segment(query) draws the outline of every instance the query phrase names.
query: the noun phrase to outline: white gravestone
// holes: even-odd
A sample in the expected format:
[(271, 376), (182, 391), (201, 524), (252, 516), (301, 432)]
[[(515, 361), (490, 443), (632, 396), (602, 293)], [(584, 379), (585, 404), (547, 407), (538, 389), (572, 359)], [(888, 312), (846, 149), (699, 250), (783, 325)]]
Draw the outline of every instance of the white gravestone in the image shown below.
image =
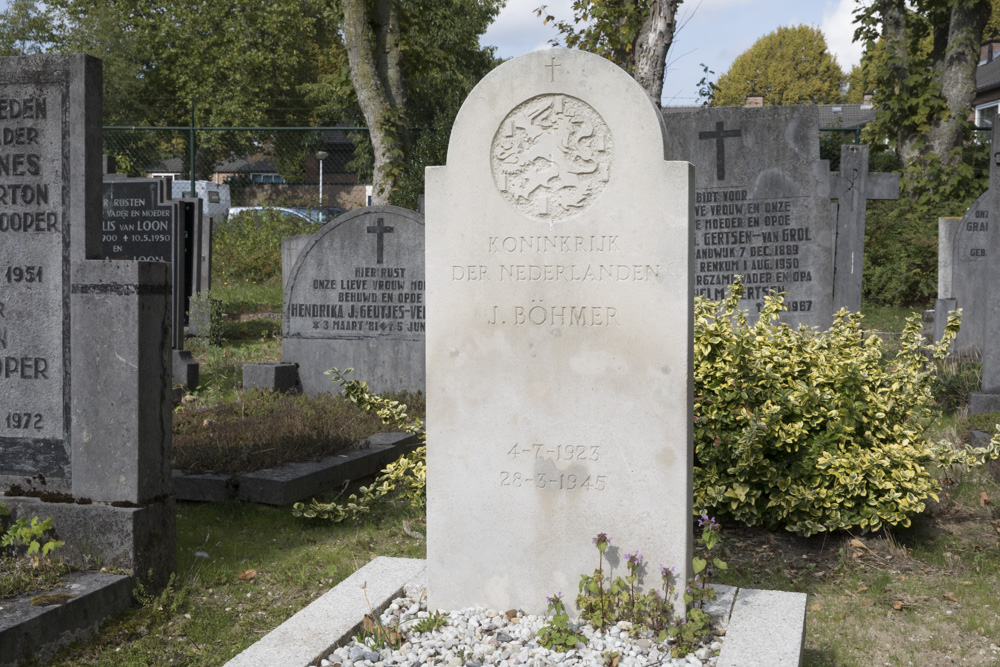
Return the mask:
[(427, 267), (428, 575), (430, 604), (441, 609), (478, 605), (544, 611), (546, 597), (560, 591), (572, 600), (581, 575), (598, 565), (592, 538), (602, 531), (612, 537), (612, 575), (625, 575), (624, 552), (640, 551), (648, 565), (646, 587), (661, 587), (658, 564), (676, 568), (682, 583), (688, 572), (691, 553), (693, 168), (687, 163), (665, 161), (664, 123), (644, 90), (608, 60), (584, 52), (556, 49), (531, 53), (501, 65), (480, 82), (465, 101), (452, 130), (446, 166), (427, 168)]

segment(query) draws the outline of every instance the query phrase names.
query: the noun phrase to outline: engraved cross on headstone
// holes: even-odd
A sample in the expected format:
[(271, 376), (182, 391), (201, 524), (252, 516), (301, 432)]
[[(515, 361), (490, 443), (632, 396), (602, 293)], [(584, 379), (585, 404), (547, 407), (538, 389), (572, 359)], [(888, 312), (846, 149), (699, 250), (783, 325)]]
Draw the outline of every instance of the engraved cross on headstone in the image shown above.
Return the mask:
[(386, 233), (393, 233), (395, 229), (391, 226), (384, 226), (384, 218), (377, 218), (377, 225), (371, 225), (367, 226), (367, 233), (373, 233), (377, 234), (377, 264), (382, 264), (383, 262), (384, 241), (383, 236)]
[(735, 138), (741, 136), (741, 130), (724, 130), (724, 122), (718, 121), (714, 132), (699, 132), (699, 140), (712, 139), (716, 139), (716, 162), (717, 180), (725, 180), (725, 146), (724, 142), (726, 138)]
[(556, 67), (561, 67), (561, 64), (555, 63), (555, 58), (553, 55), (550, 59), (550, 63), (544, 66), (550, 69), (550, 82), (554, 82), (554, 71)]

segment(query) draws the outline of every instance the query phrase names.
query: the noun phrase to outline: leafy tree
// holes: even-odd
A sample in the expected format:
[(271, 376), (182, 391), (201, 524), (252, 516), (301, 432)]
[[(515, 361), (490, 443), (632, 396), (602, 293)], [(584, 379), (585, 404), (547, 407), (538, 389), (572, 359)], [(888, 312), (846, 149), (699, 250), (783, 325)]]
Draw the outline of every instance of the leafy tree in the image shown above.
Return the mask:
[(967, 119), (975, 91), (975, 72), (979, 57), (979, 45), (992, 8), (990, 0), (876, 0), (869, 3), (860, 3), (855, 13), (857, 28), (854, 39), (864, 41), (867, 52), (873, 50), (881, 40), (885, 60), (872, 61), (868, 71), (880, 112), (866, 130), (870, 140), (886, 139), (892, 143), (904, 164), (914, 169), (932, 158), (946, 168), (959, 162), (958, 149), (968, 137), (969, 125)]
[[(676, 27), (676, 10), (683, 0), (573, 0), (573, 22), (557, 21), (555, 25), (567, 47), (577, 48), (603, 56), (628, 71), (647, 92), (656, 105), (660, 105), (667, 52), (671, 46)], [(542, 5), (534, 11), (547, 23), (556, 20), (554, 16), (547, 13), (547, 5)], [(559, 46), (559, 40), (552, 40), (553, 45)], [(578, 30), (576, 24), (586, 24)]]
[(765, 104), (776, 105), (811, 103), (833, 103), (841, 100), (845, 77), (834, 56), (829, 52), (822, 31), (801, 24), (796, 27), (781, 27), (760, 39), (749, 49), (735, 59), (728, 71), (721, 75), (716, 83), (712, 100), (712, 106), (742, 106), (749, 94), (763, 95)]
[[(361, 149), (354, 166), (371, 169), (376, 186), (373, 199), (378, 203), (390, 202), (415, 208), (417, 195), (423, 190), (423, 166), (443, 163), (451, 125), (462, 101), (475, 84), (496, 64), (492, 48), (480, 48), (478, 39), (499, 12), (504, 0), (340, 0), (327, 6), (329, 22), (344, 25), (343, 34), (335, 36), (331, 49), (321, 57), (320, 74), (316, 82), (307, 86), (308, 98), (316, 103), (320, 118), (351, 120), (369, 127), (370, 145), (363, 136), (355, 139)], [(415, 133), (406, 128), (419, 128)]]

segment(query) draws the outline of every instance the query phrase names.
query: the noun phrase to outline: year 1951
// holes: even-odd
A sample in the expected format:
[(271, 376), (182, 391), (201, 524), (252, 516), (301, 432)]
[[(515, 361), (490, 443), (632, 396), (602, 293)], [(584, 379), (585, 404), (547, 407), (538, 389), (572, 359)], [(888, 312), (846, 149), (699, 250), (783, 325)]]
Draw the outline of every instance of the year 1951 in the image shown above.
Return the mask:
[(42, 282), (43, 271), (41, 266), (8, 266), (5, 273), (6, 283), (19, 283), (23, 282), (27, 283)]

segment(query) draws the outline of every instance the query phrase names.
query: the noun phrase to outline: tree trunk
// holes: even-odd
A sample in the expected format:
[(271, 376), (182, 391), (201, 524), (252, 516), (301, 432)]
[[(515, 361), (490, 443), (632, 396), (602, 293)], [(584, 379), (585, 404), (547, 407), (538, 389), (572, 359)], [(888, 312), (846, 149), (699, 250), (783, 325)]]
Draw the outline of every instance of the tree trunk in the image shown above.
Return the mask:
[(676, 24), (675, 19), (678, 4), (680, 0), (653, 0), (649, 15), (644, 22), (635, 44), (635, 79), (647, 92), (657, 107), (660, 109), (666, 58), (674, 36)]
[(387, 204), (403, 159), (401, 126), (405, 91), (399, 66), (399, 41), (398, 8), (388, 7), (395, 4), (394, 0), (376, 0), (378, 56), (374, 53), (370, 19), (365, 0), (341, 0), (344, 14), (344, 42), (348, 57), (352, 84), (368, 127), (374, 155), (373, 205)]
[(946, 116), (934, 121), (926, 134), (915, 132), (912, 127), (901, 125), (897, 138), (897, 152), (904, 165), (931, 153), (944, 158), (964, 141), (965, 122), (975, 96), (975, 74), (979, 58), (979, 44), (991, 10), (990, 0), (976, 0), (967, 3), (959, 2), (950, 3), (948, 25), (934, 25), (934, 45), (928, 72), (911, 72), (907, 49), (906, 9), (903, 0), (884, 0), (883, 31), (888, 50), (890, 72), (897, 83), (897, 92), (905, 92), (905, 81), (908, 75), (934, 76), (940, 86), (941, 98), (947, 108)]
[(990, 0), (979, 0), (966, 6), (961, 3), (954, 3), (948, 28), (947, 47), (935, 66), (939, 73), (942, 95), (948, 107), (949, 115), (934, 125), (929, 133), (928, 142), (931, 151), (943, 157), (964, 141), (964, 124), (974, 99), (976, 90), (975, 75), (979, 59), (979, 46), (985, 26), (991, 12)]

